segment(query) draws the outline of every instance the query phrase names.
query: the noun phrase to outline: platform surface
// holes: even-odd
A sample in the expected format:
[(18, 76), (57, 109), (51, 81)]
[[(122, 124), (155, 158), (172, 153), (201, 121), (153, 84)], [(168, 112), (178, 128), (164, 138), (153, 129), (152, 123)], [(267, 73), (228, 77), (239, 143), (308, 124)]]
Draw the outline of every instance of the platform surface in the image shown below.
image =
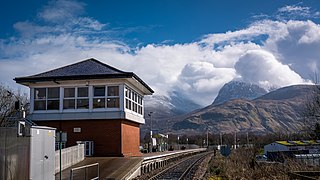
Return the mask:
[[(69, 180), (70, 178), (70, 169), (78, 167), (88, 165), (96, 163), (99, 163), (100, 177), (100, 179), (118, 180), (122, 179), (139, 164), (141, 164), (144, 158), (155, 157), (157, 156), (169, 154), (181, 152), (187, 152), (183, 150), (174, 150), (176, 151), (155, 152), (142, 154), (142, 156), (140, 157), (87, 157), (82, 161), (62, 171), (62, 180)], [(55, 180), (59, 180), (60, 179), (60, 175), (58, 172), (55, 176)], [(77, 179), (79, 178), (74, 178)]]
[[(100, 177), (100, 179), (108, 179), (112, 180), (113, 179), (117, 180), (118, 179), (122, 179), (136, 166), (142, 162), (143, 158), (141, 157), (87, 157), (82, 161), (62, 171), (62, 177), (61, 179), (65, 180), (69, 180), (70, 178), (70, 169), (91, 164), (98, 163), (99, 163)], [(60, 179), (60, 175), (58, 172), (55, 176), (55, 180), (59, 180)], [(77, 179), (79, 178), (74, 178)]]

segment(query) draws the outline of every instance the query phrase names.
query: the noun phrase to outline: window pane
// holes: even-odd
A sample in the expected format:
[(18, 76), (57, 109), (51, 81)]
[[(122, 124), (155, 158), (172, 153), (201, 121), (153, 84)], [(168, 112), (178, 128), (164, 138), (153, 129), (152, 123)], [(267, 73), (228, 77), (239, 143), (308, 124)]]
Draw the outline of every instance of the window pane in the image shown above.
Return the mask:
[(105, 96), (105, 87), (94, 87), (94, 96)]
[(48, 88), (48, 99), (59, 98), (60, 92), (60, 88)]
[(64, 102), (63, 108), (66, 109), (75, 109), (75, 99), (65, 99)]
[(129, 109), (129, 104), (130, 102), (127, 98), (126, 100), (126, 108)]
[(108, 98), (107, 101), (107, 107), (110, 108), (118, 108), (119, 106), (119, 98)]
[(105, 108), (105, 98), (94, 98), (93, 101), (93, 108)]
[(46, 101), (44, 100), (36, 100), (38, 101), (34, 101), (34, 110), (46, 110)]
[(64, 88), (64, 97), (66, 98), (71, 97), (75, 97), (75, 88)]
[(119, 87), (117, 86), (108, 86), (108, 96), (119, 96)]
[(138, 104), (134, 103), (134, 111), (137, 112), (137, 105)]
[(142, 114), (142, 107), (140, 106), (138, 106), (138, 113), (141, 114)]
[(78, 99), (77, 102), (77, 108), (80, 109), (88, 109), (89, 107), (89, 100), (87, 99)]
[(129, 88), (125, 87), (125, 97), (128, 97), (128, 89)]
[(137, 95), (138, 94), (134, 93), (134, 101), (137, 102)]
[(47, 103), (48, 103), (47, 106), (47, 110), (59, 110), (59, 100), (48, 100)]
[(78, 90), (78, 97), (88, 97), (88, 88), (86, 87), (79, 87)]
[(34, 98), (37, 99), (45, 99), (46, 97), (46, 88), (35, 88), (34, 94)]

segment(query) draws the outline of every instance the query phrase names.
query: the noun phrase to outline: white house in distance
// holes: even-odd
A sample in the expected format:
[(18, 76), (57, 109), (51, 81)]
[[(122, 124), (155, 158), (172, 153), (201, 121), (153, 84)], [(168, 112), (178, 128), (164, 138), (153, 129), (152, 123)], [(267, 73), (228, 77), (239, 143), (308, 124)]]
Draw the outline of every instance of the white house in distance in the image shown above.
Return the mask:
[(143, 97), (146, 95), (152, 95), (154, 91), (133, 72), (124, 72), (101, 62), (95, 59), (88, 59), (80, 62), (31, 76), (22, 77), (18, 77), (14, 79), (17, 83), (30, 87), (30, 115), (27, 117), (38, 125), (53, 127), (57, 128), (57, 132), (61, 131), (67, 134), (66, 147), (76, 145), (77, 141), (90, 142), (88, 148), (94, 151), (94, 156), (139, 156), (140, 134), (140, 124), (145, 124)]
[(306, 152), (307, 154), (316, 153), (320, 153), (319, 151), (320, 149), (320, 143), (319, 141), (309, 140), (303, 140), (301, 141), (276, 141), (267, 145), (264, 146), (264, 154), (267, 154), (271, 152), (298, 152), (298, 151), (302, 152)]

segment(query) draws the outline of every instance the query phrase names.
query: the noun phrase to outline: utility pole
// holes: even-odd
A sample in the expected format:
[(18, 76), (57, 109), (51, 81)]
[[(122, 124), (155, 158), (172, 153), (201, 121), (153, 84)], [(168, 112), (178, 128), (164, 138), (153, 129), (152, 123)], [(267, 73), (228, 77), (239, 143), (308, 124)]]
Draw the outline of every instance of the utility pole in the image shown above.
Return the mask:
[(152, 139), (153, 141), (152, 136), (153, 136), (152, 131), (152, 113), (154, 112), (149, 112), (148, 115), (150, 118), (150, 143), (149, 152), (152, 152), (153, 146), (153, 144)]
[(207, 138), (206, 136), (207, 142), (207, 148), (209, 148), (208, 138), (208, 134), (209, 130), (207, 126)]
[(248, 132), (246, 132), (247, 142), (247, 147), (249, 147), (249, 141)]
[(187, 142), (187, 146), (189, 150), (188, 138), (186, 140)]
[(234, 149), (238, 148), (236, 147), (237, 145), (236, 132), (235, 130), (234, 139)]

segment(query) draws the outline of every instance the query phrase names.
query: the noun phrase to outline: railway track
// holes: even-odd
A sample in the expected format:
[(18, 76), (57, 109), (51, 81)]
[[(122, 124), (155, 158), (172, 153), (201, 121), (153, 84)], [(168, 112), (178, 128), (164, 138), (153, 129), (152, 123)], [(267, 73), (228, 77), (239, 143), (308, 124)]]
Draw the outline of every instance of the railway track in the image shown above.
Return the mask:
[(178, 163), (167, 168), (162, 171), (149, 179), (153, 180), (177, 180), (188, 179), (192, 179), (193, 174), (197, 167), (198, 163), (199, 163), (208, 155), (213, 152), (204, 152), (206, 153), (197, 154), (193, 156), (187, 158), (179, 162)]

